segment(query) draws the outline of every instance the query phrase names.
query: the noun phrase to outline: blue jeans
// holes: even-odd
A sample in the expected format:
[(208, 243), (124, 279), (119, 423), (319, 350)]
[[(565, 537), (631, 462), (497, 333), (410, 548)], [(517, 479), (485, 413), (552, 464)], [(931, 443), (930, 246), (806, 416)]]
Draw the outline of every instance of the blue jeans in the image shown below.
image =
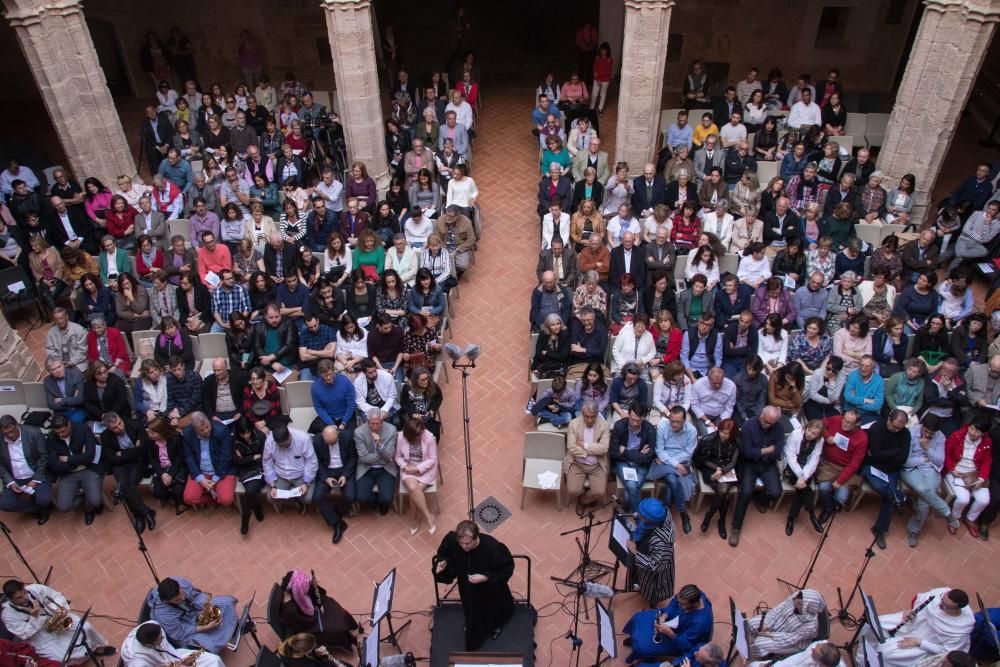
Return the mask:
[(216, 321), (213, 321), (210, 331), (210, 333), (225, 333), (226, 330)]
[(299, 369), (299, 381), (312, 381), (316, 376), (313, 372), (309, 367), (304, 366)]
[[(625, 511), (630, 512), (637, 511), (641, 498), (641, 489), (649, 473), (649, 466), (638, 465), (625, 462), (619, 462), (615, 464), (615, 471), (617, 478), (624, 485), (625, 501)], [(634, 469), (637, 477), (637, 481), (629, 481), (624, 479), (623, 468), (627, 467)]]
[(849, 499), (850, 493), (850, 489), (846, 484), (836, 489), (833, 488), (833, 481), (824, 481), (817, 484), (819, 494), (821, 507), (827, 512), (832, 511), (834, 507), (834, 499), (842, 506), (846, 505)]
[[(371, 468), (356, 480), (356, 499), (362, 503), (377, 503), (382, 506), (390, 506), (395, 495), (396, 477), (383, 468)], [(377, 496), (374, 490), (374, 486), (378, 486)]]
[[(675, 505), (680, 513), (685, 513), (685, 490), (681, 478), (675, 467), (671, 465), (654, 463), (650, 468), (647, 478), (653, 480), (663, 479), (664, 483), (663, 495), (661, 499), (668, 512), (671, 505)], [(688, 463), (689, 475), (692, 474)]]
[(875, 492), (881, 496), (879, 513), (874, 526), (875, 532), (886, 533), (889, 528), (893, 509), (898, 505), (897, 491), (899, 472), (885, 473), (890, 480), (887, 482), (873, 475), (871, 471), (871, 466), (866, 464), (862, 468), (862, 475)]

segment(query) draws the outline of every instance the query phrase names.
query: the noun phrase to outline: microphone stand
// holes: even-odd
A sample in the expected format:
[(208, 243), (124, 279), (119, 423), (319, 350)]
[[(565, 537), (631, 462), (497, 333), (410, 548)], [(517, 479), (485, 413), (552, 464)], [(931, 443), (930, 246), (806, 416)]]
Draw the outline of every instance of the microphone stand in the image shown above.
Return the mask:
[(135, 522), (135, 518), (127, 502), (120, 503), (124, 508), (128, 518), (128, 521), (136, 535), (137, 541), (137, 549), (142, 555), (152, 575), (156, 585), (160, 585), (160, 579), (147, 547), (144, 541), (142, 534), (138, 529)]
[(838, 621), (846, 627), (845, 622), (849, 624), (861, 624), (850, 614), (849, 609), (855, 596), (860, 589), (860, 585), (866, 570), (872, 558), (876, 555), (874, 549), (877, 535), (866, 549), (864, 561), (857, 575), (854, 585), (845, 605), (840, 587), (837, 587), (837, 591), (840, 608), (836, 615)]
[(468, 380), (469, 370), (476, 367), (475, 360), (459, 363), (458, 359), (453, 359), (451, 363), (452, 368), (461, 371), (463, 419), (463, 428), (464, 450), (466, 466), (468, 516), (470, 520), (474, 520), (474, 513), (475, 507), (472, 468), (470, 420), (468, 393)]
[(834, 512), (831, 516), (825, 527), (818, 544), (812, 555), (808, 568), (801, 583), (794, 584), (779, 577), (777, 581), (784, 584), (792, 589), (799, 590), (806, 588), (815, 568), (818, 558), (822, 551), (834, 521), (839, 512)]
[(28, 571), (36, 583), (47, 583), (53, 569), (50, 567), (44, 582), (38, 576), (14, 540), (10, 528), (0, 519), (0, 530), (8, 541), (17, 557)]

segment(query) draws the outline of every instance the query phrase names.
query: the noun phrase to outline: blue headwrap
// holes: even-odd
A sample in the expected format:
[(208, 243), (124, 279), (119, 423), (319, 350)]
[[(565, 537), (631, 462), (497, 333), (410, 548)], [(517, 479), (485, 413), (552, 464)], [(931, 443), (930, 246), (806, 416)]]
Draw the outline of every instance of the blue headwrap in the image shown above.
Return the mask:
[(655, 498), (648, 498), (641, 501), (638, 508), (639, 514), (637, 525), (632, 534), (633, 541), (637, 543), (643, 539), (647, 532), (660, 526), (666, 517), (666, 510), (662, 502)]

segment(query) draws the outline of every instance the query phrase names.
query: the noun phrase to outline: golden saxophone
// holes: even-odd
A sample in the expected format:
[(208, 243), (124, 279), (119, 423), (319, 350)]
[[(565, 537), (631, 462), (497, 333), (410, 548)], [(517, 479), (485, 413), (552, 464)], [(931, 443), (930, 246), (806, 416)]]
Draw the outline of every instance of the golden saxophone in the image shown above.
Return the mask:
[(202, 654), (206, 651), (203, 648), (202, 649), (198, 649), (176, 661), (167, 664), (165, 667), (194, 667), (198, 658)]
[(212, 605), (212, 593), (206, 593), (206, 599), (201, 612), (199, 614), (196, 620), (196, 625), (201, 626), (208, 625), (217, 621), (221, 618), (221, 609), (217, 606)]
[(45, 597), (46, 604), (54, 608), (53, 610), (45, 609), (51, 613), (44, 624), (44, 629), (48, 632), (52, 633), (61, 632), (68, 630), (73, 626), (73, 620), (69, 614), (69, 609), (56, 604), (51, 598)]

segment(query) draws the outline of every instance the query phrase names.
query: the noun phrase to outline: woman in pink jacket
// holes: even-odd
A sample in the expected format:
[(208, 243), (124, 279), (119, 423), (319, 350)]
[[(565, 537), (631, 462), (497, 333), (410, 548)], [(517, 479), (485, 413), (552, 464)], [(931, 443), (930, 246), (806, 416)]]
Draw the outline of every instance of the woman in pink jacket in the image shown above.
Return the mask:
[(410, 497), (414, 523), (410, 530), (411, 536), (419, 532), (421, 517), (426, 520), (429, 534), (433, 535), (437, 531), (433, 516), (428, 507), (427, 500), (424, 493), (425, 489), (436, 482), (438, 466), (435, 437), (424, 426), (421, 421), (411, 418), (406, 421), (402, 430), (398, 435), (395, 451), (395, 461), (399, 467), (401, 483), (405, 488)]

